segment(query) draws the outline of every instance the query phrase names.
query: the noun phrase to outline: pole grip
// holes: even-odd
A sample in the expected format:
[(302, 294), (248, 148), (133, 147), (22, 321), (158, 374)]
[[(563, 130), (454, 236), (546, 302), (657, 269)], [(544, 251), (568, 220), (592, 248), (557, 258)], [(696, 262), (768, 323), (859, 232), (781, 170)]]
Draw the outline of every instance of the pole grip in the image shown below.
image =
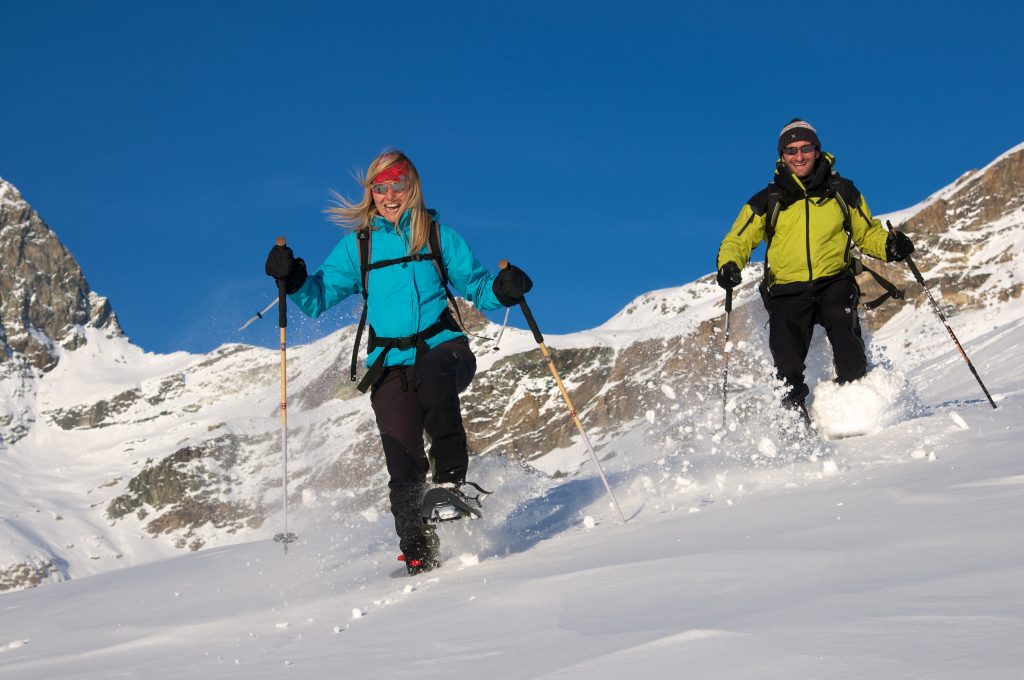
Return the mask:
[[(543, 337), (527, 303), (524, 294), (520, 299), (518, 304), (531, 330), (536, 342), (540, 344), (544, 342)], [(499, 261), (499, 270), (504, 270), (509, 267), (510, 263), (506, 258)]]
[[(286, 286), (286, 279), (282, 278), (276, 279), (278, 290), (278, 300), (279, 322), (279, 328), (287, 328), (287, 314), (286, 301), (287, 297)], [(282, 236), (275, 239), (276, 246), (283, 249), (286, 245), (286, 238)]]
[(732, 309), (732, 302), (733, 292), (732, 288), (728, 288), (726, 291), (725, 309), (726, 313), (731, 313)]

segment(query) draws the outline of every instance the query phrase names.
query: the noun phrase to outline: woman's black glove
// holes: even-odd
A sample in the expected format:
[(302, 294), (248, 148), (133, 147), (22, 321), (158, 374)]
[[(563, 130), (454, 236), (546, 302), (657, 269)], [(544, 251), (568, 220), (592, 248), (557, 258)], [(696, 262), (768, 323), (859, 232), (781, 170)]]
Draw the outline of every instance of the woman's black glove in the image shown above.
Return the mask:
[(886, 250), (887, 261), (891, 262), (896, 261), (901, 261), (914, 252), (914, 247), (908, 236), (904, 233), (894, 229), (888, 235), (885, 248)]
[(730, 290), (741, 283), (742, 279), (739, 267), (734, 262), (728, 261), (718, 271), (716, 279), (719, 286), (727, 290)]
[(492, 283), (492, 289), (499, 302), (505, 306), (510, 307), (518, 304), (525, 294), (532, 289), (532, 281), (523, 271), (514, 265), (508, 264), (508, 266), (501, 270)]
[(286, 293), (290, 294), (299, 290), (305, 282), (307, 274), (306, 266), (303, 259), (294, 257), (292, 249), (287, 246), (274, 246), (268, 254), (265, 267), (266, 274), (277, 280), (284, 280)]

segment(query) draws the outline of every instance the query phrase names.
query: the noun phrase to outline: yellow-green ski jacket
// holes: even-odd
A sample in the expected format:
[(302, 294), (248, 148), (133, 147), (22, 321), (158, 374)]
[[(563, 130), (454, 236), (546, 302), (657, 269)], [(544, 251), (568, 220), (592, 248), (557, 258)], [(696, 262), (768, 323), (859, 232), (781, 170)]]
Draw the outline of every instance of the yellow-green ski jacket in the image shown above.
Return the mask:
[[(833, 171), (835, 158), (823, 152), (812, 174), (802, 181), (791, 173), (783, 161), (778, 161), (773, 182), (756, 194), (744, 205), (719, 250), (717, 268), (730, 261), (742, 268), (748, 262), (751, 252), (763, 241), (768, 241), (767, 260), (769, 271), (768, 286), (808, 282), (837, 275), (848, 269), (851, 263), (851, 240), (864, 254), (886, 260), (885, 245), (888, 233), (871, 214), (864, 198), (851, 182)], [(770, 220), (767, 211), (776, 207), (778, 212), (773, 236), (767, 233)], [(849, 233), (844, 226), (845, 214), (839, 199), (845, 201), (849, 215)]]

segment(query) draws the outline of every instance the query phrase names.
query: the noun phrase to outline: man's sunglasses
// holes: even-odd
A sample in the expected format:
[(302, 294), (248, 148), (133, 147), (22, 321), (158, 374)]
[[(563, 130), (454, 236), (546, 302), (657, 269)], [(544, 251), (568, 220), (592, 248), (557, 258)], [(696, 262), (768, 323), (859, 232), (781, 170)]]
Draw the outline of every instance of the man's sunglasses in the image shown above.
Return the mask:
[(371, 189), (373, 193), (380, 195), (385, 195), (390, 187), (395, 193), (401, 193), (407, 190), (411, 183), (410, 179), (404, 177), (397, 182), (377, 183), (371, 184)]
[(792, 156), (797, 155), (797, 153), (809, 154), (816, 150), (815, 146), (811, 144), (808, 144), (800, 147), (790, 146), (783, 148), (782, 153), (787, 156)]

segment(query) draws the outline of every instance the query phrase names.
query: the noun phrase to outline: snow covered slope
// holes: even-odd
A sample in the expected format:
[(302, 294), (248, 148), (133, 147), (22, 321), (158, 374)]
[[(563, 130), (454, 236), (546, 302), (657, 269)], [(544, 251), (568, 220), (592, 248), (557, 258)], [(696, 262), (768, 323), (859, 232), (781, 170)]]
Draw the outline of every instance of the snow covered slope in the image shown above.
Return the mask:
[(907, 378), (921, 400), (918, 413), (873, 434), (831, 442), (821, 456), (759, 455), (729, 449), (729, 438), (694, 440), (695, 453), (620, 443), (616, 457), (604, 461), (629, 522), (620, 525), (593, 473), (550, 479), (494, 457), (481, 461), (483, 477), (500, 488), (483, 521), (441, 528), (446, 565), (421, 578), (389, 578), (398, 564), (389, 543), (390, 519), (368, 507), (362, 515), (322, 517), (296, 525), (301, 537), (287, 555), (270, 539), (215, 548), (65, 583), (5, 595), (0, 601), (0, 676), (20, 680), (104, 680), (108, 678), (278, 678), (296, 673), (310, 680), (344, 677), (437, 678), (481, 676), (496, 680), (673, 676), (678, 673), (726, 680), (777, 678), (905, 678), (1012, 680), (1024, 669), (1024, 547), (1018, 537), (1024, 518), (1020, 431), (1024, 407), (1024, 365), (1016, 359), (1024, 337), (1024, 321), (992, 325), (983, 311), (958, 317), (979, 366), (988, 367), (1000, 409), (982, 400), (958, 356), (944, 350), (918, 362)]

